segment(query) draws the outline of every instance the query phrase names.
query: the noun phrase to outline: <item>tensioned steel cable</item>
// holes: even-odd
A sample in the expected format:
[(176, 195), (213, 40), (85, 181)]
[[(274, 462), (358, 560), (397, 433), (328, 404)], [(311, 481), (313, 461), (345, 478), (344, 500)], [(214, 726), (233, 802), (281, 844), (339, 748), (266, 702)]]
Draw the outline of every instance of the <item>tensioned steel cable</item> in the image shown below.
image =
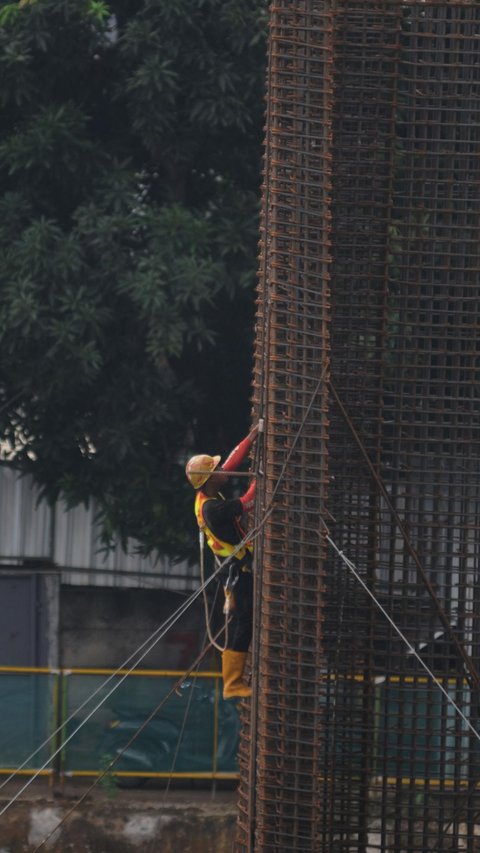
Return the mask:
[[(407, 645), (413, 655), (417, 658), (419, 662), (437, 686), (446, 697), (448, 701), (464, 721), (467, 726), (475, 735), (480, 741), (480, 736), (459, 707), (449, 695), (400, 630), (396, 625), (387, 612), (375, 598), (356, 571), (353, 563), (349, 561), (328, 534), (327, 539), (367, 591), (370, 596), (381, 610), (396, 632)], [(311, 399), (288, 454), (287, 454), (288, 459), (292, 452), (296, 442), (301, 433), (316, 396), (323, 380), (323, 375), (318, 382), (312, 394)], [(251, 540), (256, 538), (273, 508), (271, 500), (269, 505), (261, 521), (253, 531), (250, 531), (246, 539)], [(285, 476), (286, 462), (282, 469), (277, 482), (274, 493), (275, 494), (278, 489), (281, 479)], [(182, 611), (187, 608), (202, 590), (200, 587), (187, 603), (186, 602)], [(27, 786), (25, 786), (0, 813), (1, 816), (7, 809), (20, 795)], [(216, 572), (208, 579), (207, 584), (211, 582), (218, 572)], [(71, 736), (72, 738), (78, 729)], [(242, 547), (240, 543), (238, 547)], [(105, 697), (104, 701), (109, 697)], [(33, 780), (34, 776), (28, 784)]]
[[(480, 734), (472, 725), (456, 703), (451, 698), (440, 682), (429, 668), (423, 661), (414, 648), (365, 583), (356, 570), (353, 564), (338, 547), (329, 535), (327, 526), (324, 520), (320, 517), (326, 531), (326, 538), (338, 555), (348, 566), (356, 578), (361, 584), (368, 594), (384, 615), (397, 633), (406, 644), (411, 652), (417, 659), (425, 670), (478, 739), (480, 740)], [(322, 380), (327, 368), (324, 367), (323, 374), (315, 388), (306, 411), (288, 454), (274, 489), (270, 505), (284, 475), (289, 458), (304, 426), (308, 415), (313, 405), (314, 399), (319, 390)], [(382, 492), (394, 514), (397, 521), (402, 529), (401, 521), (398, 517), (388, 495), (382, 488)], [(328, 382), (338, 404), (343, 409), (340, 399), (334, 390), (332, 382)], [(360, 438), (355, 432), (358, 443), (363, 448)], [(450, 635), (453, 630), (447, 620)], [(438, 602), (439, 611), (443, 612), (440, 603)], [(371, 464), (368, 455), (365, 451), (367, 461)], [(353, 424), (350, 426), (354, 429)]]
[[(372, 600), (404, 643), (451, 705), (477, 739), (480, 741), (480, 734), (471, 723), (409, 641), (383, 606), (371, 591), (363, 580), (354, 564), (337, 545), (331, 537), (324, 521), (320, 519), (325, 528), (324, 535), (326, 540), (331, 546)], [(185, 674), (181, 676), (168, 693), (161, 701), (132, 736), (128, 742), (107, 766), (78, 800), (63, 817), (57, 825), (42, 841), (32, 852), (37, 853), (58, 830), (78, 807), (82, 804), (93, 789), (115, 765), (120, 758), (154, 717), (169, 698), (198, 665), (212, 646), (210, 641)], [(223, 625), (214, 639), (218, 639), (224, 629)]]
[(331, 380), (329, 380), (329, 386), (337, 405), (349, 428), (362, 455), (398, 527), (424, 585), (431, 598), (439, 618), (443, 626), (476, 686), (477, 691), (480, 687), (480, 676), (471, 658), (453, 630), (452, 626), (428, 578), (417, 553), (411, 542), (405, 527), (392, 502), (383, 481), (375, 468), (357, 431)]
[[(380, 477), (374, 468), (360, 438), (347, 413), (337, 393), (331, 380), (327, 380), (336, 402), (350, 427), (359, 446), (388, 506), (391, 511), (410, 550), (417, 566), (432, 596), (438, 610), (439, 617), (443, 616), (442, 623), (447, 630), (462, 658), (470, 673), (475, 676), (476, 683), (480, 683), (480, 678), (470, 658), (456, 637), (439, 601), (426, 576), (417, 554), (410, 542), (401, 520), (393, 505)], [(272, 493), (272, 497), (268, 507), (270, 512), (273, 508), (273, 501), (283, 479), (290, 458), (303, 429), (308, 416), (311, 410), (328, 368), (324, 366), (322, 373), (312, 393), (311, 398), (283, 465)], [(413, 654), (418, 655), (413, 649)], [(370, 596), (374, 594), (369, 592)]]
[[(480, 740), (480, 735), (457, 704), (450, 696), (443, 686), (405, 636), (401, 630), (366, 585), (353, 564), (346, 556), (331, 538), (325, 523), (322, 518), (326, 531), (326, 539), (334, 549), (371, 598), (400, 637), (438, 688), (445, 696), (450, 705), (454, 708), (456, 712), (462, 719), (478, 740)], [(247, 535), (250, 541), (258, 536), (263, 525), (273, 509), (271, 501), (260, 523)], [(308, 414), (311, 409), (315, 397), (320, 387), (321, 381), (320, 379), (313, 393), (312, 397), (295, 439), (296, 441), (301, 432), (305, 423)], [(0, 814), (1, 815), (18, 797), (22, 792), (20, 791)], [(284, 476), (285, 466), (284, 466), (278, 479), (276, 486), (277, 489), (280, 479)], [(216, 576), (217, 572), (209, 578), (209, 582)], [(74, 808), (82, 802), (87, 793), (84, 796)], [(103, 775), (111, 768), (107, 766)], [(73, 809), (63, 818), (66, 819), (73, 810)], [(94, 784), (96, 784), (102, 776), (96, 779)], [(189, 673), (193, 670), (195, 664), (190, 668)], [(37, 847), (35, 853), (41, 848)], [(43, 841), (41, 847), (48, 838)], [(125, 749), (131, 744), (129, 742)], [(196, 592), (200, 593), (201, 589)]]
[[(49, 757), (45, 763), (37, 770), (17, 793), (0, 811), (0, 818), (15, 801), (64, 748), (119, 687), (124, 681), (186, 611), (189, 607), (203, 591), (206, 586), (214, 579), (221, 570), (223, 563), (198, 590), (170, 617), (150, 636), (155, 638), (145, 650), (146, 640), (133, 654), (130, 659), (136, 655), (140, 649), (144, 649), (143, 653), (137, 661), (122, 676), (114, 686), (89, 713), (74, 730)], [(114, 673), (88, 697), (70, 717), (35, 751), (34, 755), (55, 736), (58, 732), (62, 730), (72, 717), (88, 703), (109, 682), (125, 668), (121, 667)], [(26, 761), (11, 774), (9, 779), (13, 778), (18, 772), (30, 760), (30, 756)]]
[[(226, 560), (221, 563), (204, 584), (199, 587), (175, 613), (175, 618), (170, 617), (156, 633), (164, 626), (166, 626), (164, 630), (148, 647), (141, 656), (128, 671), (124, 673), (120, 679), (114, 686), (89, 713), (69, 736), (60, 745), (48, 759), (29, 779), (0, 811), (0, 817), (6, 812), (38, 776), (64, 748), (104, 703), (111, 696), (138, 665), (163, 637), (196, 599), (202, 594), (203, 590), (222, 570), (226, 562), (247, 542), (253, 541), (260, 532), (270, 514), (271, 508), (264, 516), (260, 523), (241, 540)], [(19, 767), (12, 776), (17, 774)], [(144, 648), (145, 644), (139, 648)]]
[[(358, 581), (398, 635), (406, 645), (411, 653), (417, 660), (463, 721), (476, 738), (480, 741), (480, 733), (472, 724), (458, 705), (447, 692), (441, 683), (421, 657), (388, 613), (362, 579), (352, 561), (347, 558), (343, 551), (339, 548), (331, 537), (326, 522), (320, 517), (321, 521), (325, 528), (325, 538), (333, 548)], [(302, 431), (324, 377), (327, 368), (325, 366), (322, 375), (314, 390), (306, 411), (288, 454), (274, 489), (268, 509), (271, 513), (273, 507), (273, 498), (279, 488), (280, 482), (284, 475), (289, 458)], [(333, 390), (332, 383), (328, 383)], [(336, 402), (340, 402), (338, 396)]]
[[(89, 713), (69, 736), (60, 745), (49, 758), (29, 779), (0, 811), (0, 817), (9, 809), (39, 775), (64, 748), (116, 690), (165, 634), (203, 591), (206, 586), (222, 571), (224, 565), (232, 556), (231, 554), (190, 597), (175, 613), (175, 618), (171, 617), (151, 636), (153, 637), (166, 625), (164, 632), (155, 638), (142, 655), (115, 685)], [(323, 372), (312, 394), (311, 399), (278, 478), (271, 500), (260, 521), (253, 530), (248, 532), (235, 548), (232, 554), (236, 553), (247, 541), (254, 541), (261, 531), (273, 509), (273, 500), (285, 472), (286, 466), (311, 409), (323, 379)], [(77, 710), (83, 708), (98, 691), (115, 677), (114, 672)], [(67, 721), (52, 734), (42, 746), (37, 749), (33, 756), (63, 728)], [(13, 778), (24, 765), (21, 765), (9, 778)], [(129, 661), (137, 654), (138, 650), (130, 656)], [(138, 648), (144, 648), (148, 640)], [(25, 763), (29, 761), (29, 756)], [(123, 667), (115, 672), (120, 671)]]
[[(385, 616), (403, 642), (405, 643), (413, 656), (418, 660), (420, 664), (434, 684), (446, 698), (450, 706), (454, 709), (456, 714), (462, 719), (469, 730), (480, 740), (480, 734), (470, 721), (461, 708), (454, 700), (408, 640), (391, 617), (378, 601), (365, 584), (357, 572), (353, 563), (349, 561), (336, 545), (329, 535), (327, 540), (341, 556), (352, 572), (361, 584), (367, 589), (368, 593)], [(316, 395), (322, 382), (318, 382), (314, 391), (304, 418), (295, 438), (296, 441), (301, 432), (310, 411), (313, 405), (313, 399)], [(286, 464), (283, 466), (279, 481), (284, 475)], [(274, 494), (278, 489), (279, 483), (277, 483)], [(254, 762), (254, 755), (252, 759)]]
[[(185, 710), (182, 723), (177, 740), (176, 748), (171, 762), (170, 771), (164, 793), (164, 800), (168, 795), (180, 748), (182, 742), (193, 697), (193, 689), (190, 693)], [(217, 649), (216, 638), (212, 636), (210, 625), (210, 614), (206, 614), (208, 615), (206, 630), (201, 645), (202, 649), (209, 640), (211, 648)], [(192, 665), (190, 672), (196, 670), (193, 676), (194, 681), (197, 677), (198, 673), (198, 667), (200, 662), (197, 658), (197, 665)], [(211, 609), (213, 613), (218, 596), (219, 587), (217, 585)], [(225, 637), (227, 637), (228, 627), (228, 619), (224, 619), (224, 627)], [(225, 645), (227, 644), (225, 639)]]
[[(172, 694), (182, 683), (195, 668), (210, 648), (214, 646), (215, 642), (225, 629), (224, 625), (216, 635), (189, 669), (177, 682), (154, 710), (134, 734), (123, 748), (107, 766), (77, 802), (71, 808), (57, 825), (32, 853), (37, 853), (84, 800), (95, 786), (113, 767), (124, 753), (158, 712)], [(288, 453), (286, 459), (276, 483), (271, 500), (258, 525), (244, 537), (242, 541), (236, 547), (234, 553), (241, 548), (245, 541), (254, 541), (260, 532), (273, 509), (273, 499), (285, 474), (286, 467), (310, 412), (319, 389), (324, 379), (324, 370), (312, 394), (311, 399)], [(47, 764), (61, 751), (70, 740), (101, 706), (133, 670), (133, 666), (115, 686), (90, 713), (50, 758)], [(190, 598), (183, 606), (182, 613), (213, 579), (222, 570), (224, 563), (230, 559), (231, 555), (217, 569), (211, 576)], [(46, 765), (43, 766), (20, 790), (0, 812), (0, 818), (26, 789)], [(153, 646), (150, 646), (145, 652), (142, 658), (148, 653)], [(155, 645), (161, 637), (155, 640)]]
[[(221, 635), (225, 629), (224, 624), (213, 638), (213, 642), (209, 642), (200, 655), (187, 671), (181, 677), (138, 729), (123, 748), (107, 766), (82, 796), (64, 816), (58, 824), (32, 853), (36, 853), (52, 836), (79, 805), (83, 802), (94, 787), (112, 769), (115, 764), (148, 724), (155, 716), (168, 699), (178, 688), (197, 666), (209, 649), (214, 647), (214, 643)], [(265, 512), (263, 517), (255, 528), (247, 534), (235, 548), (232, 554), (236, 553), (247, 541), (254, 541), (261, 531), (272, 510), (270, 509)], [(0, 817), (10, 807), (29, 785), (25, 785), (0, 813)], [(205, 586), (222, 570), (225, 563), (233, 556), (229, 555), (211, 576), (205, 584)], [(202, 591), (202, 587), (194, 593), (198, 596)], [(107, 695), (98, 707), (109, 697)], [(71, 737), (79, 731), (80, 725)], [(67, 739), (61, 748), (69, 741)], [(83, 725), (89, 717), (82, 722)], [(33, 777), (28, 784), (33, 781)]]
[(447, 700), (477, 739), (480, 741), (480, 733), (471, 723), (458, 705), (452, 698), (445, 689), (439, 680), (421, 657), (383, 606), (376, 597), (362, 578), (353, 562), (347, 557), (330, 536), (328, 528), (323, 519), (320, 519), (325, 528), (324, 534), (326, 539), (365, 591), (369, 596), (375, 605), (382, 613), (391, 626), (406, 645), (409, 651), (417, 660), (432, 680), (439, 690), (443, 693)]
[[(59, 734), (72, 719), (101, 691), (117, 676), (121, 673), (134, 658), (150, 643), (143, 655), (133, 664), (126, 675), (129, 675), (155, 645), (185, 612), (203, 590), (203, 586), (198, 589), (172, 614), (104, 681), (64, 720), (62, 724), (55, 729), (7, 778), (0, 786), (0, 790), (22, 770), (40, 750), (47, 746), (54, 737)], [(51, 756), (38, 772), (44, 769), (58, 753), (58, 751)], [(111, 694), (109, 693), (95, 709), (92, 713), (99, 709), (103, 703)], [(205, 587), (213, 580), (217, 573), (215, 572), (204, 585)], [(82, 723), (72, 734), (76, 734), (84, 723)], [(68, 741), (64, 741), (59, 750), (63, 748)], [(163, 630), (162, 636), (156, 636)]]
[[(206, 587), (222, 569), (225, 561), (224, 561), (206, 582), (202, 579), (202, 585), (181, 605), (179, 609), (172, 614), (121, 664), (76, 708), (72, 712), (31, 754), (27, 756), (21, 764), (17, 766), (13, 772), (0, 784), (1, 791), (44, 747), (48, 745), (77, 714), (101, 691), (118, 675), (123, 671), (134, 658), (138, 654), (144, 649), (146, 645), (152, 641), (159, 631), (166, 627), (168, 622), (173, 619), (177, 621), (176, 617), (181, 608), (182, 610), (181, 616), (185, 611), (196, 599), (199, 593), (204, 591)], [(132, 669), (146, 656), (144, 655), (134, 665)], [(234, 552), (241, 547), (242, 543), (239, 543)], [(244, 474), (242, 472), (232, 472), (236, 475)], [(48, 760), (47, 764), (51, 761), (52, 755)], [(252, 538), (249, 534), (248, 539)]]
[[(68, 743), (73, 739), (83, 727), (110, 697), (133, 671), (144, 658), (166, 634), (167, 632), (183, 614), (193, 600), (193, 595), (190, 600), (177, 610), (177, 614), (175, 619), (170, 620), (163, 632), (159, 634), (130, 669), (125, 672), (122, 676), (110, 690), (94, 708), (90, 711), (73, 731), (35, 772), (16, 794), (0, 811), (0, 817), (5, 813), (38, 776), (63, 750)], [(212, 575), (209, 582), (216, 576)], [(201, 591), (197, 591), (199, 595)]]
[[(182, 683), (193, 671), (199, 665), (203, 658), (212, 647), (210, 642), (203, 649), (189, 669), (176, 682), (155, 708), (134, 733), (127, 743), (108, 764), (106, 768), (97, 776), (89, 787), (82, 795), (72, 806), (58, 823), (33, 851), (33, 853), (37, 853), (61, 827), (76, 809), (80, 806), (95, 787), (112, 769), (125, 752), (132, 744), (146, 727), (154, 718), (173, 693), (178, 690)], [(224, 627), (223, 625), (215, 636), (215, 640), (222, 634)]]
[[(181, 616), (185, 612), (183, 608), (187, 607), (191, 602), (188, 598), (178, 610), (172, 614), (157, 628), (150, 635), (143, 643), (90, 694), (86, 697), (84, 701), (74, 709), (68, 717), (8, 776), (0, 785), (0, 790), (4, 788), (38, 753), (54, 739), (83, 708), (87, 705), (117, 676), (121, 673), (135, 657), (138, 654), (144, 649), (147, 644), (153, 641), (157, 634), (165, 628), (171, 627), (169, 624), (171, 620), (177, 621), (176, 616), (182, 608)], [(143, 655), (133, 666), (130, 672), (144, 657)], [(197, 596), (198, 590), (190, 597)], [(213, 574), (208, 583), (214, 578)]]

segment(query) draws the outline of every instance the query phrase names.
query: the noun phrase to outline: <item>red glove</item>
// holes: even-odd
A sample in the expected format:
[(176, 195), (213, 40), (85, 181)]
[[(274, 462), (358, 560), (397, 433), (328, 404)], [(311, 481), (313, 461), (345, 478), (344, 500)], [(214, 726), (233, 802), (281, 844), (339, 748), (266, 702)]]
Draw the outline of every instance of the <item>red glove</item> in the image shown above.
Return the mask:
[(250, 450), (252, 443), (248, 436), (240, 442), (229, 455), (225, 461), (221, 466), (223, 470), (228, 472), (237, 470), (239, 466)]
[(249, 487), (247, 491), (240, 499), (244, 512), (251, 510), (253, 506), (256, 490), (256, 482), (257, 481), (253, 480)]

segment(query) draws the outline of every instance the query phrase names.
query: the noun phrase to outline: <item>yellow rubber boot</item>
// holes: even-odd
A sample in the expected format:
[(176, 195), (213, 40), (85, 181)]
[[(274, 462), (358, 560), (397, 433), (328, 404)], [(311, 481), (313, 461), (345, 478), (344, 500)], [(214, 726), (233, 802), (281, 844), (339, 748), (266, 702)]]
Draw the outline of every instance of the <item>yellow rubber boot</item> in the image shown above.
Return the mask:
[(223, 699), (229, 699), (234, 697), (245, 698), (251, 696), (251, 688), (243, 682), (243, 676), (247, 654), (246, 652), (239, 652), (227, 649), (222, 654)]

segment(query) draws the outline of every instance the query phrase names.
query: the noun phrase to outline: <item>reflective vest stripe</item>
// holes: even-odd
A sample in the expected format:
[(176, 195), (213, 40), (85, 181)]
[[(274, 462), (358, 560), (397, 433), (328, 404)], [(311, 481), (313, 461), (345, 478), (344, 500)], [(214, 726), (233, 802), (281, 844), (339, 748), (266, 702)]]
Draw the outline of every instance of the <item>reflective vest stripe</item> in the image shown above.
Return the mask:
[(205, 502), (212, 499), (205, 495), (203, 492), (199, 491), (196, 496), (195, 503), (195, 513), (198, 525), (204, 532), (206, 536), (208, 544), (214, 554), (220, 557), (228, 557), (235, 551), (234, 557), (239, 560), (243, 559), (248, 552), (252, 551), (252, 546), (248, 544), (236, 551), (236, 545), (222, 541), (209, 529), (205, 522), (203, 514), (203, 509)]

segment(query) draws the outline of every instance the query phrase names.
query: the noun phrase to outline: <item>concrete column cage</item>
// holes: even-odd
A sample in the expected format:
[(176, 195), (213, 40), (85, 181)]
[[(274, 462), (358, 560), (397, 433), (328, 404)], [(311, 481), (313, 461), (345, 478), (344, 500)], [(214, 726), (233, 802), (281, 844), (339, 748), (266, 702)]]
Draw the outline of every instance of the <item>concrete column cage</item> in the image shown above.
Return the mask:
[[(244, 720), (236, 851), (314, 851), (320, 853), (417, 853), (480, 850), (480, 738), (464, 722), (479, 730), (480, 320), (480, 4), (471, 2), (402, 2), (396, 0), (275, 0), (271, 5), (264, 172), (253, 407), (266, 423), (258, 453), (259, 497), (257, 510), (255, 631), (252, 650), (254, 694)], [(324, 535), (350, 560), (377, 601), (373, 601)], [(410, 646), (380, 611), (383, 606)], [(428, 676), (416, 653), (437, 678)]]

